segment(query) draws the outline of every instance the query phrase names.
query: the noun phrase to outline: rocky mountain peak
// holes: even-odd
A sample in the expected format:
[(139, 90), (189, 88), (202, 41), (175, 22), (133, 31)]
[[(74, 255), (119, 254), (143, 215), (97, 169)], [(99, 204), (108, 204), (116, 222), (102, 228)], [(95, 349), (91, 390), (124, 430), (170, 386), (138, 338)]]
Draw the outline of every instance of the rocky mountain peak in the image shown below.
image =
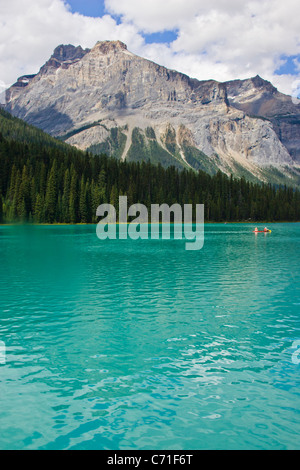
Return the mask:
[(270, 92), (275, 93), (278, 91), (270, 82), (262, 78), (258, 75), (255, 76), (250, 79), (253, 84), (255, 88), (262, 88), (266, 91)]
[(53, 53), (51, 57), (58, 60), (62, 62), (69, 60), (73, 60), (80, 59), (91, 49), (85, 49), (85, 50), (80, 46), (76, 47), (70, 44), (69, 45), (65, 45), (61, 44), (55, 48)]
[[(258, 76), (247, 79), (221, 83), (213, 80), (199, 81), (131, 53), (122, 41), (98, 41), (92, 49), (84, 49), (80, 46), (58, 45), (50, 58), (35, 77), (21, 77), (18, 86), (10, 87), (6, 96), (6, 109), (22, 119), (71, 144), (94, 153), (103, 152), (128, 161), (150, 160), (165, 166), (172, 165), (182, 168), (200, 169), (213, 173), (220, 169), (228, 174), (232, 173), (265, 180), (278, 174), (283, 175), (286, 167), (299, 168), (300, 156), (299, 146), (300, 138), (299, 113), (289, 97), (278, 92), (272, 84)], [(288, 113), (289, 120), (277, 116)], [(267, 173), (269, 167), (276, 168), (276, 172)], [(278, 182), (283, 180), (276, 176)]]
[(49, 67), (57, 69), (61, 67), (68, 68), (72, 64), (82, 59), (91, 49), (84, 49), (80, 46), (66, 45), (61, 44), (55, 48), (53, 53), (48, 61), (44, 65), (40, 70), (41, 73), (47, 73)]
[(278, 90), (268, 81), (262, 78), (258, 74), (257, 76), (247, 79), (242, 79), (234, 80), (226, 82), (226, 86), (228, 95), (233, 96), (249, 95), (249, 93), (253, 93), (257, 96), (262, 93), (272, 95), (278, 93)]
[(127, 50), (127, 45), (122, 42), (118, 40), (114, 41), (98, 41), (94, 47), (92, 49), (93, 53), (94, 51), (98, 51), (104, 54), (115, 53), (119, 51), (126, 50)]

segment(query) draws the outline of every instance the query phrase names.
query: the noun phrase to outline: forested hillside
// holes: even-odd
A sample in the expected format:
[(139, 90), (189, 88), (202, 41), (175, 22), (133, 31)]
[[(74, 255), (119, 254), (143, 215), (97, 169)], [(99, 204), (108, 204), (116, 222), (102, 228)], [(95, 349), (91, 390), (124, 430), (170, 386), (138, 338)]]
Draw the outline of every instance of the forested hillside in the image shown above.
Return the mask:
[(205, 221), (242, 221), (251, 219), (257, 221), (293, 221), (300, 220), (300, 192), (296, 189), (247, 182), (244, 178), (236, 179), (219, 172), (212, 176), (201, 171), (181, 170), (171, 167), (165, 169), (159, 165), (154, 165), (149, 162), (123, 162), (105, 155), (95, 156), (78, 150), (53, 138), (0, 110), (0, 223), (24, 222), (47, 223), (97, 223), (96, 209), (102, 202), (109, 202), (117, 208), (119, 195), (128, 195), (128, 204), (140, 202), (149, 207), (153, 203), (205, 204)]

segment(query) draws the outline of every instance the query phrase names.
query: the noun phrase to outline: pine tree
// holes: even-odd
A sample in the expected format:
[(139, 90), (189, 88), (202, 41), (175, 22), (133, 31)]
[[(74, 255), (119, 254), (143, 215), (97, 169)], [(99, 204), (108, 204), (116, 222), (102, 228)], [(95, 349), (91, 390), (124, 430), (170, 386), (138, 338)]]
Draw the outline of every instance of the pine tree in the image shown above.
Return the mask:
[(42, 196), (38, 193), (36, 196), (34, 208), (33, 217), (34, 222), (39, 223), (43, 222), (44, 220), (44, 200)]
[(23, 196), (22, 198), (18, 203), (18, 218), (21, 222), (25, 222), (27, 219), (27, 215), (25, 199)]
[(1, 193), (0, 194), (0, 224), (4, 223), (3, 222), (3, 199)]
[(57, 164), (55, 159), (51, 168), (50, 173), (48, 180), (47, 185), (45, 200), (45, 214), (46, 222), (52, 223), (56, 220), (57, 212), (57, 198), (58, 194), (57, 175)]
[(70, 192), (70, 173), (68, 168), (67, 168), (64, 175), (64, 184), (63, 188), (62, 205), (62, 221), (66, 223), (70, 222), (69, 210)]
[(92, 180), (90, 187), (91, 208), (91, 212), (92, 214), (91, 219), (92, 223), (96, 223), (97, 221), (96, 212), (97, 208), (100, 204), (99, 205), (100, 197), (100, 189), (98, 184), (97, 183), (96, 185), (94, 180)]
[(104, 169), (102, 169), (99, 175), (99, 203), (98, 205), (102, 204), (107, 202), (106, 198), (107, 198), (106, 192), (107, 190), (106, 177), (106, 173)]
[(87, 198), (86, 185), (84, 179), (84, 177), (82, 176), (80, 185), (80, 189), (79, 208), (79, 212), (80, 222), (83, 223), (87, 223)]
[(74, 167), (72, 164), (71, 171), (71, 182), (70, 187), (69, 208), (69, 214), (70, 222), (72, 223), (76, 223), (77, 221), (77, 201), (78, 197), (77, 186), (77, 175)]
[(17, 179), (17, 169), (15, 164), (14, 163), (11, 170), (10, 179), (10, 183), (8, 193), (10, 197), (11, 201), (12, 201), (15, 195), (15, 189), (18, 182)]
[(91, 186), (89, 181), (87, 181), (86, 184), (85, 193), (86, 193), (85, 197), (86, 205), (86, 209), (87, 223), (91, 223), (92, 222), (93, 214), (92, 207), (92, 203)]
[(112, 187), (110, 195), (110, 204), (114, 206), (117, 212), (118, 206), (118, 200), (119, 196), (117, 186), (114, 184)]
[(27, 167), (25, 164), (23, 167), (21, 178), (20, 185), (18, 189), (17, 202), (17, 215), (19, 220), (23, 222), (27, 220), (30, 209), (30, 184)]

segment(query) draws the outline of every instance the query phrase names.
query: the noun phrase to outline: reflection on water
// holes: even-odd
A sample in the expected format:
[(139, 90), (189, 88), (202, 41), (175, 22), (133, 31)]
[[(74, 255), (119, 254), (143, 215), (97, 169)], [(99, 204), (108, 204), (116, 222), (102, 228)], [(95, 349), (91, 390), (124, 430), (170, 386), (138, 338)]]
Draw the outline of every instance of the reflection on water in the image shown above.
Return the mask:
[(185, 240), (98, 240), (93, 226), (0, 227), (0, 310), (0, 338), (6, 345), (6, 364), (0, 366), (0, 413), (1, 425), (0, 448), (84, 449), (190, 449), (297, 448), (299, 428), (299, 365), (291, 361), (292, 342), (299, 339), (299, 256), (300, 224), (275, 224), (271, 234), (252, 234), (249, 224), (205, 225), (205, 244), (201, 251), (185, 251)]

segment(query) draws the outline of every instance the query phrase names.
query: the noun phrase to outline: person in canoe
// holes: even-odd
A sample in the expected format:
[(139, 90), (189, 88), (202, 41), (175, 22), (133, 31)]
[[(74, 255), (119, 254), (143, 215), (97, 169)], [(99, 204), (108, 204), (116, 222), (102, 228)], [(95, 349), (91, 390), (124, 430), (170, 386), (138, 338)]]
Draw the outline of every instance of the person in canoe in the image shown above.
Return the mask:
[(269, 233), (272, 231), (266, 227), (265, 226), (264, 230), (258, 230), (257, 226), (253, 231), (253, 233)]

